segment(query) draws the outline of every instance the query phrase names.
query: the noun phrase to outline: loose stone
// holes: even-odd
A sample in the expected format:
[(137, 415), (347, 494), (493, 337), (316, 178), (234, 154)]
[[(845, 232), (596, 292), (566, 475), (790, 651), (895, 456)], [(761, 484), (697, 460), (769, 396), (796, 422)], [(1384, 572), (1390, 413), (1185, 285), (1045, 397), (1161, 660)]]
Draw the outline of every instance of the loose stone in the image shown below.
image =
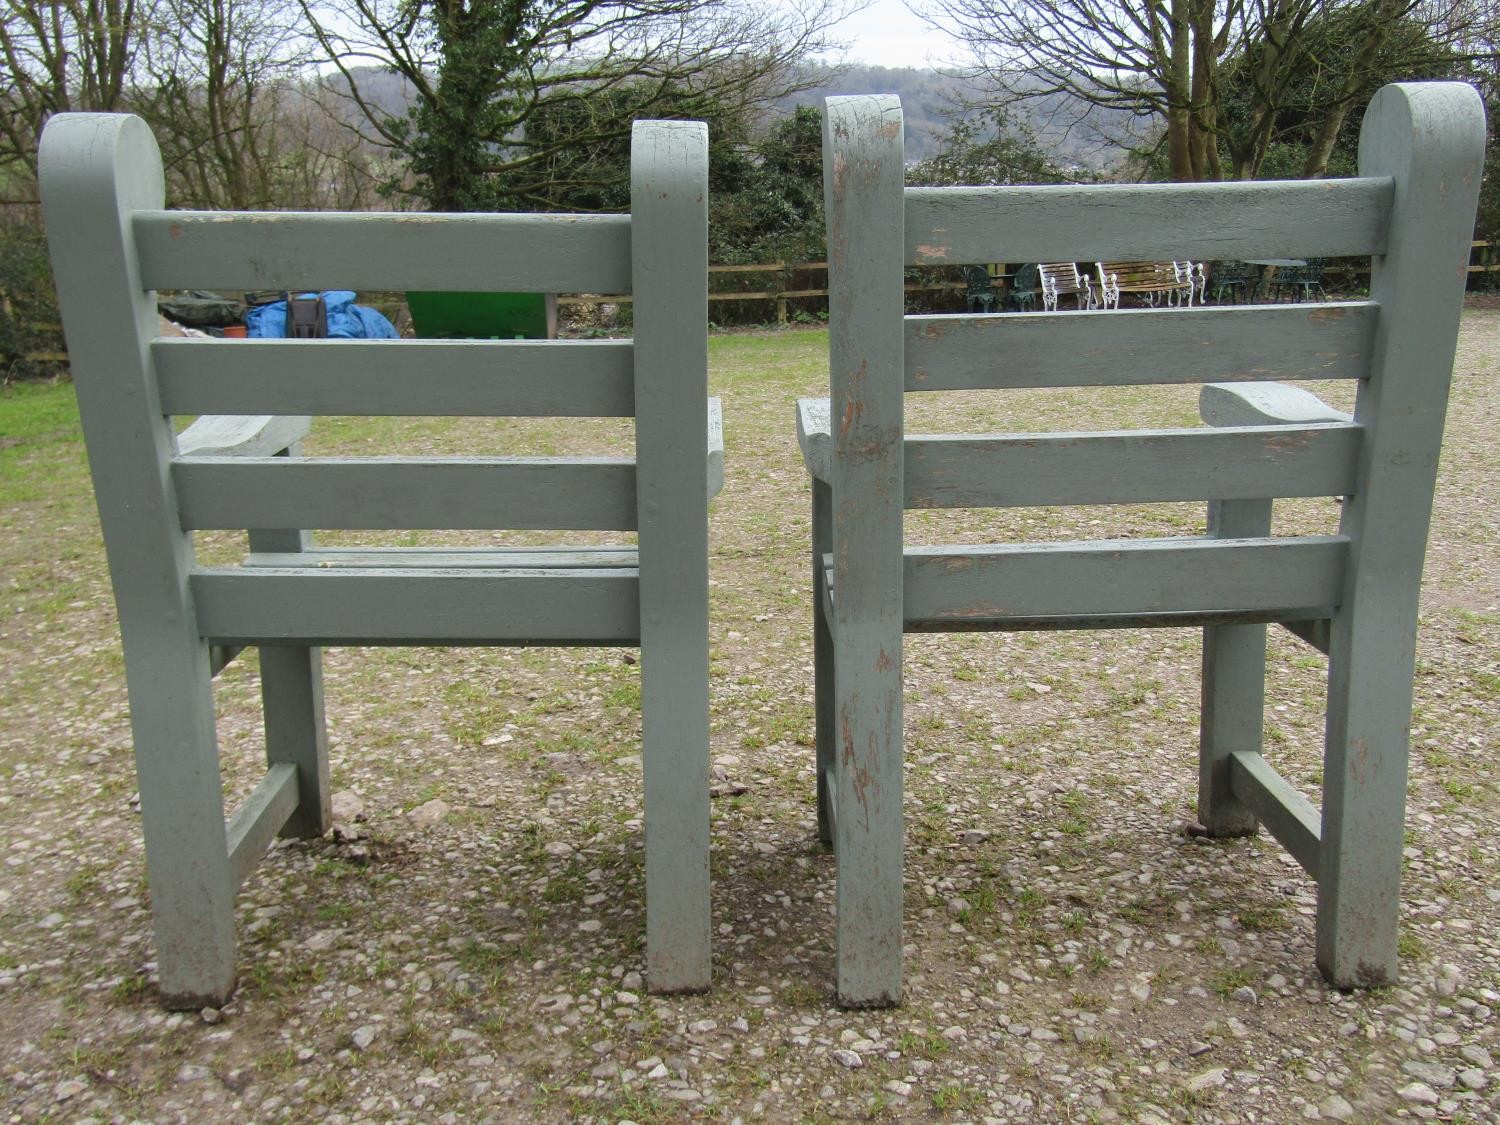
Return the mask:
[(1430, 1086), (1420, 1082), (1414, 1082), (1398, 1090), (1399, 1097), (1406, 1101), (1419, 1105), (1436, 1106), (1440, 1099), (1438, 1095)]
[(1494, 1066), (1490, 1052), (1482, 1046), (1471, 1044), (1462, 1047), (1459, 1053), (1466, 1061), (1478, 1068), (1488, 1070)]
[(451, 807), (439, 798), (435, 798), (407, 812), (406, 817), (413, 827), (424, 829), (430, 828), (442, 822), (450, 811)]
[(1439, 1090), (1453, 1086), (1455, 1077), (1453, 1071), (1440, 1065), (1422, 1060), (1408, 1060), (1401, 1065), (1403, 1072), (1424, 1083)]
[(1354, 1119), (1354, 1108), (1346, 1099), (1337, 1094), (1331, 1094), (1320, 1103), (1318, 1108), (1322, 1116), (1331, 1119), (1341, 1121), (1349, 1121)]
[(1197, 1092), (1213, 1087), (1223, 1086), (1226, 1080), (1227, 1068), (1220, 1067), (1207, 1070), (1195, 1076), (1186, 1083), (1187, 1087), (1190, 1091)]

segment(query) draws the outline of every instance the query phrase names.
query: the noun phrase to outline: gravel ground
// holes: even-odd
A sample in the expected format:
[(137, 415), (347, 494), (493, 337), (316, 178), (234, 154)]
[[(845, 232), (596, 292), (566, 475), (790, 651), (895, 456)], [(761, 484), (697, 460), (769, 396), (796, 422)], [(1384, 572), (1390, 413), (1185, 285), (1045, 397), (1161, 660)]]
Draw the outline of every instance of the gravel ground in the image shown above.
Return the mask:
[[(727, 413), (728, 484), (714, 511), (714, 990), (706, 996), (650, 997), (643, 988), (638, 666), (620, 650), (334, 650), (325, 656), (338, 831), (323, 841), (278, 843), (239, 896), (241, 988), (222, 1010), (170, 1015), (157, 1007), (121, 659), (80, 448), (65, 429), (30, 440), (6, 466), (0, 561), (0, 1113), (12, 1121), (619, 1121), (734, 1120), (1254, 1121), (1426, 1119), (1500, 1122), (1500, 888), (1493, 759), (1500, 644), (1493, 420), (1500, 404), (1500, 308), (1466, 313), (1425, 585), (1413, 735), (1400, 986), (1353, 995), (1328, 990), (1313, 967), (1314, 886), (1268, 836), (1214, 843), (1183, 835), (1194, 812), (1199, 641), (1191, 631), (908, 637), (906, 1003), (896, 1011), (842, 1012), (831, 1002), (833, 859), (815, 844), (805, 485), (792, 433), (792, 398), (826, 385), (819, 331), (715, 338), (713, 382)], [(1274, 637), (1267, 747), (1283, 773), (1317, 796), (1324, 663), (1294, 639)], [(1062, 408), (1076, 426), (1187, 424), (1192, 396), (1156, 391), (1089, 400), (1026, 395), (965, 400), (975, 428), (1036, 426)], [(1201, 527), (1200, 509), (1177, 507), (912, 517), (914, 534), (941, 525), (950, 538)], [(256, 664), (248, 658), (226, 672), (218, 692), (226, 787), (232, 800), (255, 783), (258, 721)], [(332, 434), (327, 447), (358, 448), (393, 434), (495, 448), (494, 430), (433, 434), (359, 422)], [(912, 428), (953, 427), (951, 399), (915, 405)], [(1289, 505), (1284, 526), (1327, 524), (1333, 505)]]

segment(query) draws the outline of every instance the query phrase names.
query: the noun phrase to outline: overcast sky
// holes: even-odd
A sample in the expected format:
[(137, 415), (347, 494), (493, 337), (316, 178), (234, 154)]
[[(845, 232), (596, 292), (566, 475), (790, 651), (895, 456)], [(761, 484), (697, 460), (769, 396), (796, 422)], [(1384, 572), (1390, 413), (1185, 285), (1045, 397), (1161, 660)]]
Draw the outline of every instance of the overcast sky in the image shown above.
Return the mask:
[(957, 49), (953, 41), (946, 36), (933, 30), (923, 21), (908, 10), (903, 0), (874, 0), (870, 5), (835, 28), (835, 36), (849, 41), (848, 58), (852, 61), (891, 67), (915, 67), (938, 66), (955, 61)]

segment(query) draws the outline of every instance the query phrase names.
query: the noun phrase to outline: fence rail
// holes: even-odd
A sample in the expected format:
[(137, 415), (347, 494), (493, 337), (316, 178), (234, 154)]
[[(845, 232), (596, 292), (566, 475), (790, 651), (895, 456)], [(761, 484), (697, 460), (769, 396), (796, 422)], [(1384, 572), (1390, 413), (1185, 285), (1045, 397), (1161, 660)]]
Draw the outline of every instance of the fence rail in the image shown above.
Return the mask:
[[(785, 324), (789, 316), (787, 303), (790, 299), (828, 297), (828, 288), (794, 288), (711, 292), (707, 295), (710, 302), (751, 300), (775, 301), (778, 323)], [(778, 275), (789, 280), (796, 273), (806, 271), (827, 271), (827, 261), (791, 263), (778, 261), (769, 263), (709, 265), (708, 271), (711, 276), (755, 273)], [(558, 297), (559, 306), (594, 306), (602, 304), (629, 304), (631, 295), (599, 295), (579, 294)], [(928, 283), (907, 283), (906, 292), (942, 292), (961, 291), (967, 288), (964, 282), (945, 281)]]
[[(776, 301), (778, 323), (785, 323), (787, 319), (787, 300), (799, 298), (827, 297), (827, 288), (808, 288), (794, 289), (789, 288), (710, 292), (707, 297), (710, 302), (743, 300)], [(802, 271), (827, 270), (827, 262), (777, 263), (709, 265), (709, 275), (759, 274), (776, 274), (789, 279), (794, 274)], [(1467, 268), (1470, 274), (1500, 272), (1500, 257), (1494, 253), (1495, 243), (1487, 240), (1476, 240), (1471, 243), (1471, 261)], [(629, 295), (580, 295), (559, 297), (559, 304), (579, 306), (629, 303)], [(966, 290), (966, 282), (907, 283), (906, 292), (949, 292)], [(1368, 266), (1350, 268), (1350, 273), (1358, 275), (1369, 274)]]
[[(1471, 245), (1471, 262), (1468, 268), (1468, 272), (1500, 272), (1500, 260), (1494, 252), (1495, 243), (1485, 240), (1476, 240)], [(1479, 263), (1475, 264), (1472, 260), (1474, 250), (1478, 250)]]
[[(793, 288), (761, 289), (751, 291), (709, 292), (709, 302), (734, 301), (775, 301), (778, 323), (786, 323), (788, 316), (787, 302), (793, 299), (827, 297), (827, 288)], [(778, 262), (710, 265), (709, 275), (762, 274), (777, 275), (789, 280), (797, 272), (827, 270), (827, 262)], [(1476, 240), (1471, 243), (1470, 263), (1467, 268), (1470, 275), (1500, 272), (1500, 256), (1494, 251), (1498, 244), (1489, 240)], [(559, 306), (591, 306), (631, 303), (630, 294), (603, 295), (579, 294), (558, 297)], [(906, 292), (949, 292), (966, 290), (965, 282), (907, 283)], [(62, 363), (66, 361), (66, 352), (45, 351), (28, 354), (25, 358), (32, 362)], [(1352, 267), (1349, 272), (1356, 275), (1368, 274), (1368, 266)], [(33, 325), (36, 329), (61, 331), (59, 325)]]

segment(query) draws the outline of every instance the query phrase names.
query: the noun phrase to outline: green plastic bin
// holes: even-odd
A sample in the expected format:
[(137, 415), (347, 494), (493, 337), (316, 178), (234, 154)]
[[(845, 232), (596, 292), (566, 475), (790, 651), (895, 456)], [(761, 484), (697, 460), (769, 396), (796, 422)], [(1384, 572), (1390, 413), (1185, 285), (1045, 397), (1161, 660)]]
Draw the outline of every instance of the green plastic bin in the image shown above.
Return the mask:
[(425, 291), (407, 293), (407, 302), (415, 333), (420, 338), (504, 338), (550, 339), (556, 337), (557, 327), (556, 298), (554, 294), (522, 293)]

